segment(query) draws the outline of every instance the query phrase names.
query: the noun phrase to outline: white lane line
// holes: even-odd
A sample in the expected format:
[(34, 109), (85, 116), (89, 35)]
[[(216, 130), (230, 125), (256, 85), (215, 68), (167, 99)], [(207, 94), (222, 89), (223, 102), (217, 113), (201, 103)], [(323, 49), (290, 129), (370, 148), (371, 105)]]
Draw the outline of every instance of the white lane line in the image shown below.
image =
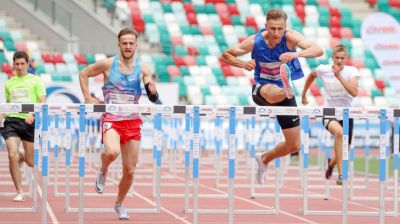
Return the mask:
[[(47, 211), (50, 217), (50, 218), (54, 224), (59, 224), (59, 222), (56, 217), (49, 203), (47, 202), (45, 203), (47, 204), (46, 207)], [(41, 199), (42, 197), (42, 192), (41, 188), (39, 184), (37, 184), (37, 187), (38, 193), (40, 197)]]
[[(313, 220), (306, 219), (302, 217), (285, 211), (281, 209), (278, 211), (282, 214), (298, 219), (311, 224), (318, 224), (318, 223), (311, 221)], [(239, 196), (233, 196), (237, 199), (242, 200), (255, 205), (268, 209), (272, 209), (272, 207), (266, 206), (261, 204), (247, 199)], [(221, 190), (216, 188), (211, 187), (201, 184), (199, 184), (200, 187), (204, 187), (204, 188), (212, 190), (223, 194), (227, 194), (227, 192)], [(177, 179), (183, 179), (183, 178), (176, 176)]]

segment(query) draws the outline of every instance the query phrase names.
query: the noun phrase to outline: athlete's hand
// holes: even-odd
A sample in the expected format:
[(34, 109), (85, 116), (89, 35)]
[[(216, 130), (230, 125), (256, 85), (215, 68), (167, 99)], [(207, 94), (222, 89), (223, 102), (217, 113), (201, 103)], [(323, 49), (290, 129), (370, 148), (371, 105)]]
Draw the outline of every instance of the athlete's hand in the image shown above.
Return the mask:
[(243, 68), (247, 70), (248, 71), (252, 71), (255, 67), (256, 63), (255, 65), (255, 60), (253, 59), (249, 61), (244, 63), (244, 64)]
[(302, 101), (303, 105), (307, 105), (309, 102), (306, 95), (302, 95)]
[(25, 119), (25, 123), (30, 125), (33, 124), (34, 120), (34, 115), (31, 113), (29, 113), (27, 118)]
[(90, 97), (85, 99), (85, 103), (90, 104), (99, 104), (99, 100), (97, 98), (90, 96), (88, 96)]
[(336, 77), (340, 75), (340, 69), (339, 65), (334, 64), (333, 66), (332, 64), (332, 71), (335, 75)]
[(286, 62), (285, 63), (294, 59), (298, 58), (298, 52), (288, 52), (284, 53), (279, 56), (279, 60), (282, 62)]

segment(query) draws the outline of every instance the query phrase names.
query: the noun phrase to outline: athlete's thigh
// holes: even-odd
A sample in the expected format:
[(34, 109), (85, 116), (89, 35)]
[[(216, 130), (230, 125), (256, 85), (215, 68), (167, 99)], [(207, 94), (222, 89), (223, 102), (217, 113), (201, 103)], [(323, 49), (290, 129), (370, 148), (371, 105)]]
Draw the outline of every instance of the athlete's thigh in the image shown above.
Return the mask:
[(107, 153), (118, 153), (118, 155), (121, 151), (120, 140), (120, 136), (117, 131), (112, 128), (110, 128), (110, 129), (104, 132), (103, 135), (103, 142), (106, 154)]

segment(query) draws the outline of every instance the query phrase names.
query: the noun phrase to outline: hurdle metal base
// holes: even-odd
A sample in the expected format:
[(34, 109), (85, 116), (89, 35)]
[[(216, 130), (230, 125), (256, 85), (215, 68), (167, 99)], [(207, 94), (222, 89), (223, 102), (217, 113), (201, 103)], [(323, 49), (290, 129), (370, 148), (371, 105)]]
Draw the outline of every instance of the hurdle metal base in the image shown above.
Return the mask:
[[(232, 212), (235, 214), (276, 214), (280, 213), (278, 211), (274, 209), (270, 210), (246, 210), (236, 209)], [(230, 210), (226, 209), (197, 209), (197, 213), (200, 214), (228, 214)], [(193, 213), (193, 209), (188, 209), (187, 212), (188, 213), (190, 214)]]

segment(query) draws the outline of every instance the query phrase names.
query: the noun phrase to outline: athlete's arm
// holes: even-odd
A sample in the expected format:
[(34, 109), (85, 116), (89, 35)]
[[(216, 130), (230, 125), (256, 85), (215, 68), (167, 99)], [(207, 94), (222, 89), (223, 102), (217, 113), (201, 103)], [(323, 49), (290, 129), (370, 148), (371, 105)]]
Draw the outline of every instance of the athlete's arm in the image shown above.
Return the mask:
[(255, 66), (255, 64), (254, 60), (251, 60), (247, 62), (241, 60), (236, 57), (252, 52), (254, 45), (255, 34), (250, 36), (245, 39), (245, 40), (238, 44), (224, 51), (220, 57), (221, 60), (231, 65), (236, 67), (243, 68), (249, 71), (253, 70)]
[(281, 54), (280, 59), (282, 61), (286, 62), (294, 59), (299, 57), (312, 58), (319, 57), (323, 55), (323, 49), (319, 46), (307, 40), (306, 40), (304, 36), (298, 32), (293, 30), (288, 30), (287, 35), (286, 33), (287, 43), (289, 47), (289, 48), (293, 48), (298, 47), (302, 49), (302, 51), (294, 52), (287, 52), (283, 54)]
[(142, 63), (141, 62), (141, 67), (143, 76), (142, 77), (144, 86), (148, 97), (150, 101), (154, 103), (155, 102), (158, 100), (158, 94), (155, 83), (154, 82), (152, 78), (152, 74), (149, 68), (146, 64)]
[(94, 104), (99, 103), (97, 99), (92, 97), (89, 92), (88, 79), (90, 77), (94, 77), (104, 73), (111, 67), (113, 61), (113, 57), (101, 60), (84, 68), (79, 74), (80, 87), (86, 103), (90, 103)]
[(307, 94), (306, 96), (308, 90), (310, 86), (317, 76), (317, 75), (316, 71), (312, 71), (307, 78), (305, 83), (304, 86), (302, 94), (302, 102), (305, 106), (306, 105), (309, 103), (307, 98)]

